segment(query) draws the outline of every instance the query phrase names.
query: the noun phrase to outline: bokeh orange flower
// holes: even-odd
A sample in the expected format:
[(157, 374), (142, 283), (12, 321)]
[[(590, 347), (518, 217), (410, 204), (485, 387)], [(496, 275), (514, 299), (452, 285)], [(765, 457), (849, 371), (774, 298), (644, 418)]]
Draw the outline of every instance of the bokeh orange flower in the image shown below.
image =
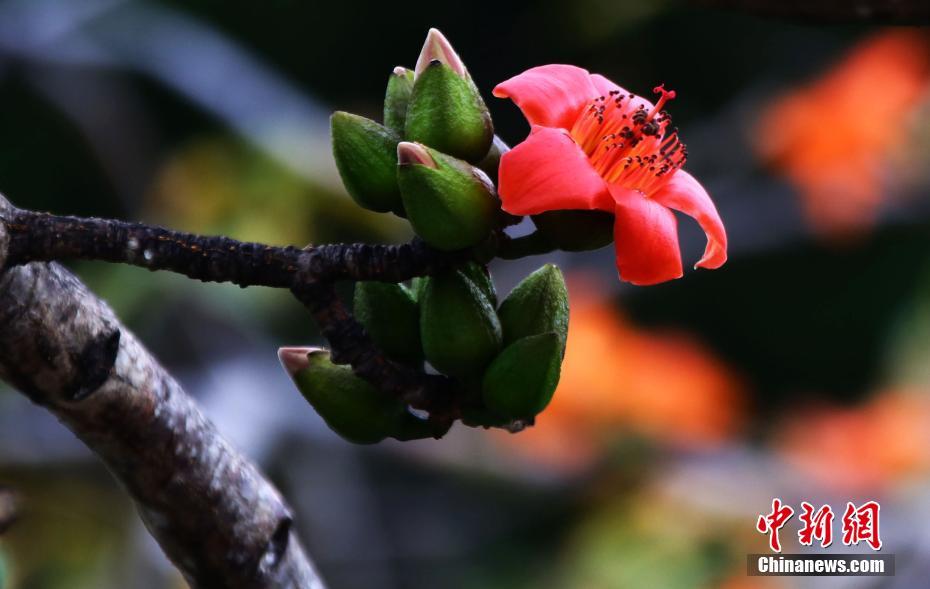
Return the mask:
[(536, 425), (516, 436), (500, 435), (507, 446), (532, 458), (557, 466), (576, 468), (589, 464), (609, 442), (625, 434), (633, 434), (676, 445), (712, 445), (728, 438), (739, 430), (743, 416), (744, 398), (741, 382), (723, 362), (693, 339), (683, 334), (646, 331), (635, 326), (599, 293), (604, 291), (588, 278), (568, 276), (571, 305), (567, 348), (559, 386), (549, 407), (537, 417)]
[(775, 445), (780, 454), (812, 481), (837, 491), (873, 491), (903, 478), (930, 470), (930, 398), (925, 392), (888, 390), (858, 407), (830, 407), (792, 412), (776, 436)]
[(906, 137), (906, 126), (930, 88), (930, 44), (927, 37), (915, 30), (899, 29), (877, 34), (863, 41), (822, 77), (805, 86), (778, 98), (764, 110), (756, 134), (758, 150), (765, 161), (791, 181), (798, 188), (806, 215), (815, 229), (828, 236), (837, 237), (852, 235), (871, 225), (888, 191), (889, 164)]

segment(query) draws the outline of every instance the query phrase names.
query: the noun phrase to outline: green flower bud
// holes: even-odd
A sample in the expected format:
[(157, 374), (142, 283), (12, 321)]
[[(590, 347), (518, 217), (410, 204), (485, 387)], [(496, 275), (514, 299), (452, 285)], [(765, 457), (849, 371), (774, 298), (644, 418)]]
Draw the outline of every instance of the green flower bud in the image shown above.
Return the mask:
[(437, 437), (445, 433), (433, 429), (431, 424), (412, 415), (404, 404), (381, 393), (367, 382), (355, 375), (349, 367), (332, 364), (328, 351), (317, 348), (281, 348), (278, 353), (281, 363), (295, 383), (298, 389), (331, 429), (346, 440), (360, 444), (374, 444), (388, 437), (406, 440), (425, 437)]
[(426, 358), (436, 369), (448, 375), (462, 377), (479, 374), (496, 355), (501, 345), (501, 326), (493, 306), (485, 293), (461, 271), (450, 271), (429, 278), (420, 303), (420, 325), (423, 347)]
[(402, 136), (404, 132), (407, 109), (414, 83), (415, 76), (414, 71), (398, 66), (393, 71), (388, 80), (384, 103), (384, 126)]
[(417, 62), (415, 73), (416, 79), (406, 114), (405, 139), (423, 143), (443, 152), (471, 162), (478, 162), (487, 154), (494, 134), (492, 121), (486, 106), (464, 65), (447, 40), (437, 29), (431, 29)]
[(557, 266), (546, 264), (523, 280), (507, 297), (501, 305), (498, 313), (502, 325), (505, 345), (509, 345), (520, 339), (548, 332), (555, 332), (563, 348), (567, 337), (569, 314), (568, 294), (563, 275)]
[(462, 161), (415, 143), (401, 142), (397, 147), (398, 162), (397, 175), (406, 214), (416, 233), (432, 246), (445, 251), (453, 251), (475, 245), (486, 239), (493, 227), (499, 204), (492, 184), (484, 173)]
[(540, 233), (544, 235), (551, 244), (564, 251), (582, 251), (599, 249), (611, 243), (614, 239), (614, 215), (601, 211), (575, 210), (559, 210), (546, 212), (532, 216), (533, 221)]
[(493, 413), (510, 419), (531, 418), (540, 412), (548, 405), (558, 384), (562, 359), (562, 343), (559, 335), (553, 332), (521, 338), (505, 348), (492, 362), (484, 375), (482, 399), (487, 408)]
[(498, 183), (498, 173), (501, 157), (510, 150), (510, 147), (501, 139), (496, 135), (494, 135), (492, 144), (486, 156), (478, 163), (478, 167), (488, 175), (496, 186)]
[(406, 288), (398, 284), (377, 282), (361, 282), (356, 285), (354, 296), (354, 308), (355, 316), (366, 329), (373, 340), (389, 358), (414, 366), (422, 364), (423, 360), (419, 323), (419, 308), (413, 294)]
[(486, 266), (478, 264), (474, 262), (468, 262), (461, 267), (462, 272), (476, 285), (480, 288), (494, 307), (497, 307), (497, 295), (495, 286), (490, 272)]
[(382, 212), (392, 211), (403, 216), (403, 206), (396, 178), (398, 134), (369, 119), (337, 110), (331, 117), (332, 148), (336, 164), (347, 191), (360, 206), (373, 211)]

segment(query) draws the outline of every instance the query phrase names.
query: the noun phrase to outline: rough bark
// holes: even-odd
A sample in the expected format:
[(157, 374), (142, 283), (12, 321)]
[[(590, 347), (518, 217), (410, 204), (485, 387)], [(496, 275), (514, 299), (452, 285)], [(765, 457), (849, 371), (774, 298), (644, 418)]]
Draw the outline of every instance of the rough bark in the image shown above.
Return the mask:
[[(56, 263), (32, 263), (6, 269), (0, 277), (0, 376), (56, 416), (96, 453), (131, 494), (148, 529), (193, 588), (320, 588), (324, 587), (294, 533), (291, 512), (277, 491), (245, 457), (235, 450), (200, 412), (195, 403), (117, 319), (107, 305), (93, 295), (77, 278)], [(0, 268), (11, 240), (0, 225)], [(9, 204), (0, 197), (0, 215), (9, 213)]]
[(61, 216), (19, 209), (8, 206), (0, 219), (10, 235), (6, 265), (12, 266), (33, 261), (59, 261), (67, 259), (84, 259), (126, 263), (154, 270), (168, 270), (205, 282), (229, 282), (242, 286), (262, 286), (288, 288), (318, 282), (348, 279), (398, 282), (422, 275), (432, 274), (444, 266), (467, 258), (468, 252), (445, 253), (435, 250), (419, 239), (400, 245), (336, 244), (309, 246), (303, 249), (245, 242), (221, 236), (204, 236), (136, 223), (107, 219)]

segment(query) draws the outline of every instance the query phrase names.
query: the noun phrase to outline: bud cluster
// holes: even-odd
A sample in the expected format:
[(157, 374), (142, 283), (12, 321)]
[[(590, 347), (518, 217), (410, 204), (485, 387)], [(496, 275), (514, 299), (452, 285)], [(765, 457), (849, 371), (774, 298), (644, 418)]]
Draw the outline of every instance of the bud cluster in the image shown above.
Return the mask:
[[(556, 266), (546, 265), (528, 276), (499, 305), (493, 281), (486, 267), (473, 262), (435, 275), (417, 279), (410, 290), (402, 286), (418, 310), (417, 321), (411, 321), (409, 313), (400, 314), (387, 296), (358, 316), (374, 339), (392, 359), (402, 361), (415, 356), (421, 364), (424, 358), (435, 370), (459, 380), (466, 389), (469, 400), (468, 411), (463, 420), (467, 425), (488, 426), (500, 425), (516, 420), (530, 421), (547, 406), (557, 385), (568, 329), (568, 296), (563, 276)], [(356, 308), (369, 302), (370, 285), (362, 283), (356, 291)], [(393, 346), (402, 332), (404, 341), (420, 343), (420, 347), (399, 351)]]
[[(357, 318), (389, 359), (420, 369), (425, 361), (436, 370), (460, 381), (468, 400), (461, 420), (467, 425), (485, 427), (502, 426), (517, 420), (528, 423), (549, 404), (558, 383), (568, 329), (568, 297), (564, 278), (558, 268), (548, 264), (529, 275), (498, 305), (494, 284), (486, 268), (474, 262), (428, 277), (417, 278), (409, 285), (366, 282), (356, 285), (354, 304)], [(440, 435), (427, 421), (413, 415), (401, 402), (387, 397), (346, 367), (333, 365), (325, 351), (313, 348), (282, 348), (278, 355), (300, 391), (336, 433), (355, 443), (375, 443), (387, 437), (405, 440)]]
[(493, 182), (477, 165), (489, 155), (494, 138), (493, 125), (487, 107), (463, 63), (444, 36), (437, 29), (431, 29), (413, 71), (399, 66), (390, 74), (384, 101), (383, 124), (349, 113), (337, 112), (332, 116), (331, 125), (334, 158), (347, 191), (360, 206), (376, 212), (390, 212), (408, 218), (415, 232), (434, 248), (446, 251), (458, 250), (479, 244), (487, 238), (494, 226), (499, 204)]
[[(466, 258), (486, 259), (495, 242), (488, 237), (500, 227), (502, 215), (495, 187), (500, 157), (510, 149), (495, 136), (489, 112), (464, 64), (441, 32), (431, 29), (413, 70), (397, 66), (389, 77), (384, 104), (383, 124), (341, 111), (331, 116), (333, 153), (347, 191), (360, 206), (376, 212), (390, 212), (408, 219), (417, 235), (435, 249), (445, 251), (473, 250)], [(473, 260), (403, 284), (364, 281), (355, 285), (354, 314), (386, 359), (421, 372), (430, 368), (453, 379), (462, 398), (457, 415), (467, 426), (487, 427), (529, 424), (548, 405), (558, 383), (568, 328), (568, 300), (564, 279), (557, 267), (548, 264), (527, 277), (500, 304), (488, 267)], [(389, 437), (403, 440), (444, 435), (450, 424), (416, 416), (404, 403), (385, 394), (346, 367), (334, 365), (326, 351), (315, 348), (281, 348), (280, 359), (300, 391), (335, 432), (355, 443), (374, 443)], [(551, 225), (554, 243), (558, 239), (559, 219)]]

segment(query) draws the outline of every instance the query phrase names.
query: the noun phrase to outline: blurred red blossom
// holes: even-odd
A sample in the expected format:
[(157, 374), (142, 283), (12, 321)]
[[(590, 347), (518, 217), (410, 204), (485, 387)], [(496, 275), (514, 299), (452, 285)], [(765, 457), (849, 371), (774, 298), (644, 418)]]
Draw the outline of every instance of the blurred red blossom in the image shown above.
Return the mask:
[(632, 94), (604, 77), (574, 66), (557, 64), (532, 68), (496, 86), (494, 96), (511, 99), (520, 107), (532, 127), (529, 137), (501, 158), (499, 190), (504, 210), (517, 215), (530, 215), (555, 210), (601, 210), (615, 215), (615, 245), (617, 266), (621, 279), (635, 284), (648, 285), (682, 277), (682, 264), (677, 232), (677, 221), (672, 210), (680, 211), (696, 219), (708, 237), (707, 247), (696, 267), (719, 268), (726, 260), (727, 240), (723, 224), (707, 192), (695, 178), (681, 169), (687, 158), (686, 149), (663, 106), (676, 95), (660, 86), (654, 89), (660, 96), (657, 104)]
[(857, 407), (835, 407), (801, 408), (792, 412), (776, 435), (776, 447), (782, 456), (814, 482), (838, 491), (871, 491), (930, 469), (930, 398), (922, 391), (888, 390)]
[(814, 227), (828, 236), (842, 237), (871, 226), (888, 187), (889, 163), (904, 141), (909, 120), (930, 88), (930, 43), (925, 35), (910, 29), (899, 29), (877, 34), (862, 41), (837, 64), (817, 80), (775, 99), (763, 112), (756, 137), (758, 150), (766, 162), (797, 186), (806, 215)]

